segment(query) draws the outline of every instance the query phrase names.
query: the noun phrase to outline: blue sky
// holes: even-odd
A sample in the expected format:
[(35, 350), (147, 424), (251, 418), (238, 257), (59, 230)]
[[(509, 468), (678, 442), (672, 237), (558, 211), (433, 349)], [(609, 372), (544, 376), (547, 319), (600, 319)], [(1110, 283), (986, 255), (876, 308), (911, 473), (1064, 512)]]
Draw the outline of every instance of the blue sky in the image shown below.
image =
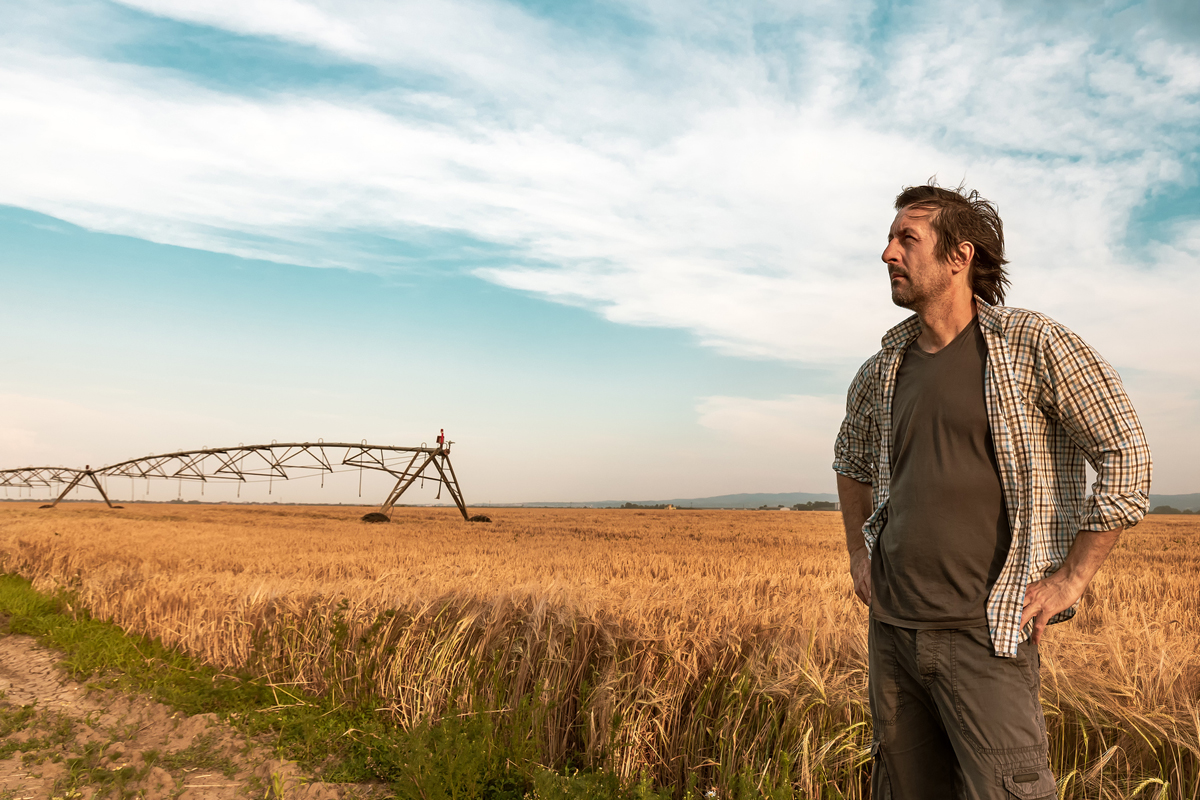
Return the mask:
[[(944, 184), (964, 180), (1001, 206), (1012, 264), (1010, 304), (1046, 311), (1091, 341), (1122, 373), (1152, 441), (1160, 494), (1200, 488), (1200, 370), (1195, 365), (1200, 243), (1200, 15), (1194, 3), (993, 3), (352, 2), (147, 0), (51, 3), (13, 1), (0, 11), (0, 303), (8, 346), (0, 357), (0, 455), (5, 465), (101, 463), (179, 448), (294, 438), (416, 444), (446, 427), (469, 502), (651, 498), (753, 491), (831, 491), (831, 445), (849, 376), (904, 312), (891, 306), (880, 255), (897, 190), (937, 174)], [(297, 499), (348, 499), (357, 491), (336, 484), (314, 497), (308, 483), (280, 491)]]

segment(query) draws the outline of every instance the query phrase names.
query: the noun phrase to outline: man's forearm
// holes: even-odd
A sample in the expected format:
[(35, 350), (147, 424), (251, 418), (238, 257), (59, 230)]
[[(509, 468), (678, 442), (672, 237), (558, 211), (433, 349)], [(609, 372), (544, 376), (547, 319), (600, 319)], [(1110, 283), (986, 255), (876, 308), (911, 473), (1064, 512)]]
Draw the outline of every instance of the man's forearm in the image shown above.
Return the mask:
[(1056, 574), (1061, 574), (1075, 600), (1081, 597), (1089, 583), (1097, 572), (1120, 537), (1122, 529), (1118, 528), (1107, 531), (1079, 531), (1066, 559)]
[(858, 552), (866, 553), (866, 543), (861, 530), (871, 512), (872, 486), (847, 477), (839, 473), (837, 477), (837, 486), (848, 551), (853, 558)]
[(1050, 618), (1069, 608), (1077, 602), (1117, 541), (1121, 533), (1121, 528), (1107, 531), (1079, 531), (1061, 568), (1047, 577), (1029, 584), (1026, 591), (1021, 623), (1022, 629), (1030, 620), (1034, 623), (1032, 638), (1035, 643), (1039, 642)]
[(871, 512), (872, 488), (870, 484), (861, 483), (838, 473), (837, 478), (838, 492), (845, 530), (847, 547), (850, 563), (850, 569), (855, 595), (866, 605), (870, 605), (872, 592), (869, 555), (862, 530), (864, 524)]

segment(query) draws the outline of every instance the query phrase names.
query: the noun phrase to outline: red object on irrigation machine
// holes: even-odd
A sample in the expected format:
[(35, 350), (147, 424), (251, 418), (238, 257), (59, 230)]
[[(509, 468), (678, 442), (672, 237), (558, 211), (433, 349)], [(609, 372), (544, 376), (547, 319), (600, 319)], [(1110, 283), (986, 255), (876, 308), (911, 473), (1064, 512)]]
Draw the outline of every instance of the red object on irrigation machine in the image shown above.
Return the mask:
[(248, 478), (289, 479), (290, 472), (309, 471), (334, 472), (338, 466), (356, 468), (363, 469), (382, 471), (396, 477), (397, 482), (375, 514), (385, 517), (406, 490), (417, 480), (433, 480), (439, 483), (438, 498), (444, 486), (465, 520), (470, 518), (449, 455), (450, 442), (440, 435), (436, 446), (402, 447), (362, 443), (278, 443), (195, 450), (141, 457), (98, 468), (30, 467), (0, 470), (0, 487), (28, 488), (36, 486), (66, 485), (54, 501), (43, 508), (53, 508), (81, 483), (88, 482), (97, 489), (110, 508), (121, 508), (110, 501), (100, 479), (104, 477), (155, 478), (200, 481), (224, 480), (246, 482)]

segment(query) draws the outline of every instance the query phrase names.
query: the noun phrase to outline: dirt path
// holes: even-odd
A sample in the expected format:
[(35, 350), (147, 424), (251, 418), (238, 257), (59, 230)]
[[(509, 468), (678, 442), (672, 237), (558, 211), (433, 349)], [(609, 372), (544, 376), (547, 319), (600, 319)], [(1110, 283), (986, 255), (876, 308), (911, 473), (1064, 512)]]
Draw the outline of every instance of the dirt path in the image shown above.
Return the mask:
[(248, 740), (210, 714), (189, 717), (142, 697), (93, 691), (62, 676), (55, 653), (38, 646), (30, 636), (12, 635), (0, 639), (0, 800), (87, 800), (94, 797), (197, 800), (216, 800), (280, 798), (287, 800), (344, 800), (384, 796), (379, 787), (311, 782), (291, 763), (274, 759), (269, 749)]

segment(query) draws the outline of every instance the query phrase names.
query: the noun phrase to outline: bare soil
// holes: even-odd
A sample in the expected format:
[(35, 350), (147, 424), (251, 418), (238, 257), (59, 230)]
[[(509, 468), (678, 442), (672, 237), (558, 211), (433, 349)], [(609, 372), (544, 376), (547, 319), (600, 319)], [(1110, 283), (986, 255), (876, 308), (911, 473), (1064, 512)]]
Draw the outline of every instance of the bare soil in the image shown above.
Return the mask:
[(26, 635), (0, 636), (0, 800), (88, 800), (102, 797), (153, 800), (230, 800), (250, 797), (269, 800), (339, 800), (387, 796), (382, 786), (354, 784), (332, 784), (311, 780), (291, 762), (276, 759), (268, 745), (248, 739), (210, 714), (185, 716), (144, 697), (93, 689), (66, 678), (57, 666), (58, 657)]

